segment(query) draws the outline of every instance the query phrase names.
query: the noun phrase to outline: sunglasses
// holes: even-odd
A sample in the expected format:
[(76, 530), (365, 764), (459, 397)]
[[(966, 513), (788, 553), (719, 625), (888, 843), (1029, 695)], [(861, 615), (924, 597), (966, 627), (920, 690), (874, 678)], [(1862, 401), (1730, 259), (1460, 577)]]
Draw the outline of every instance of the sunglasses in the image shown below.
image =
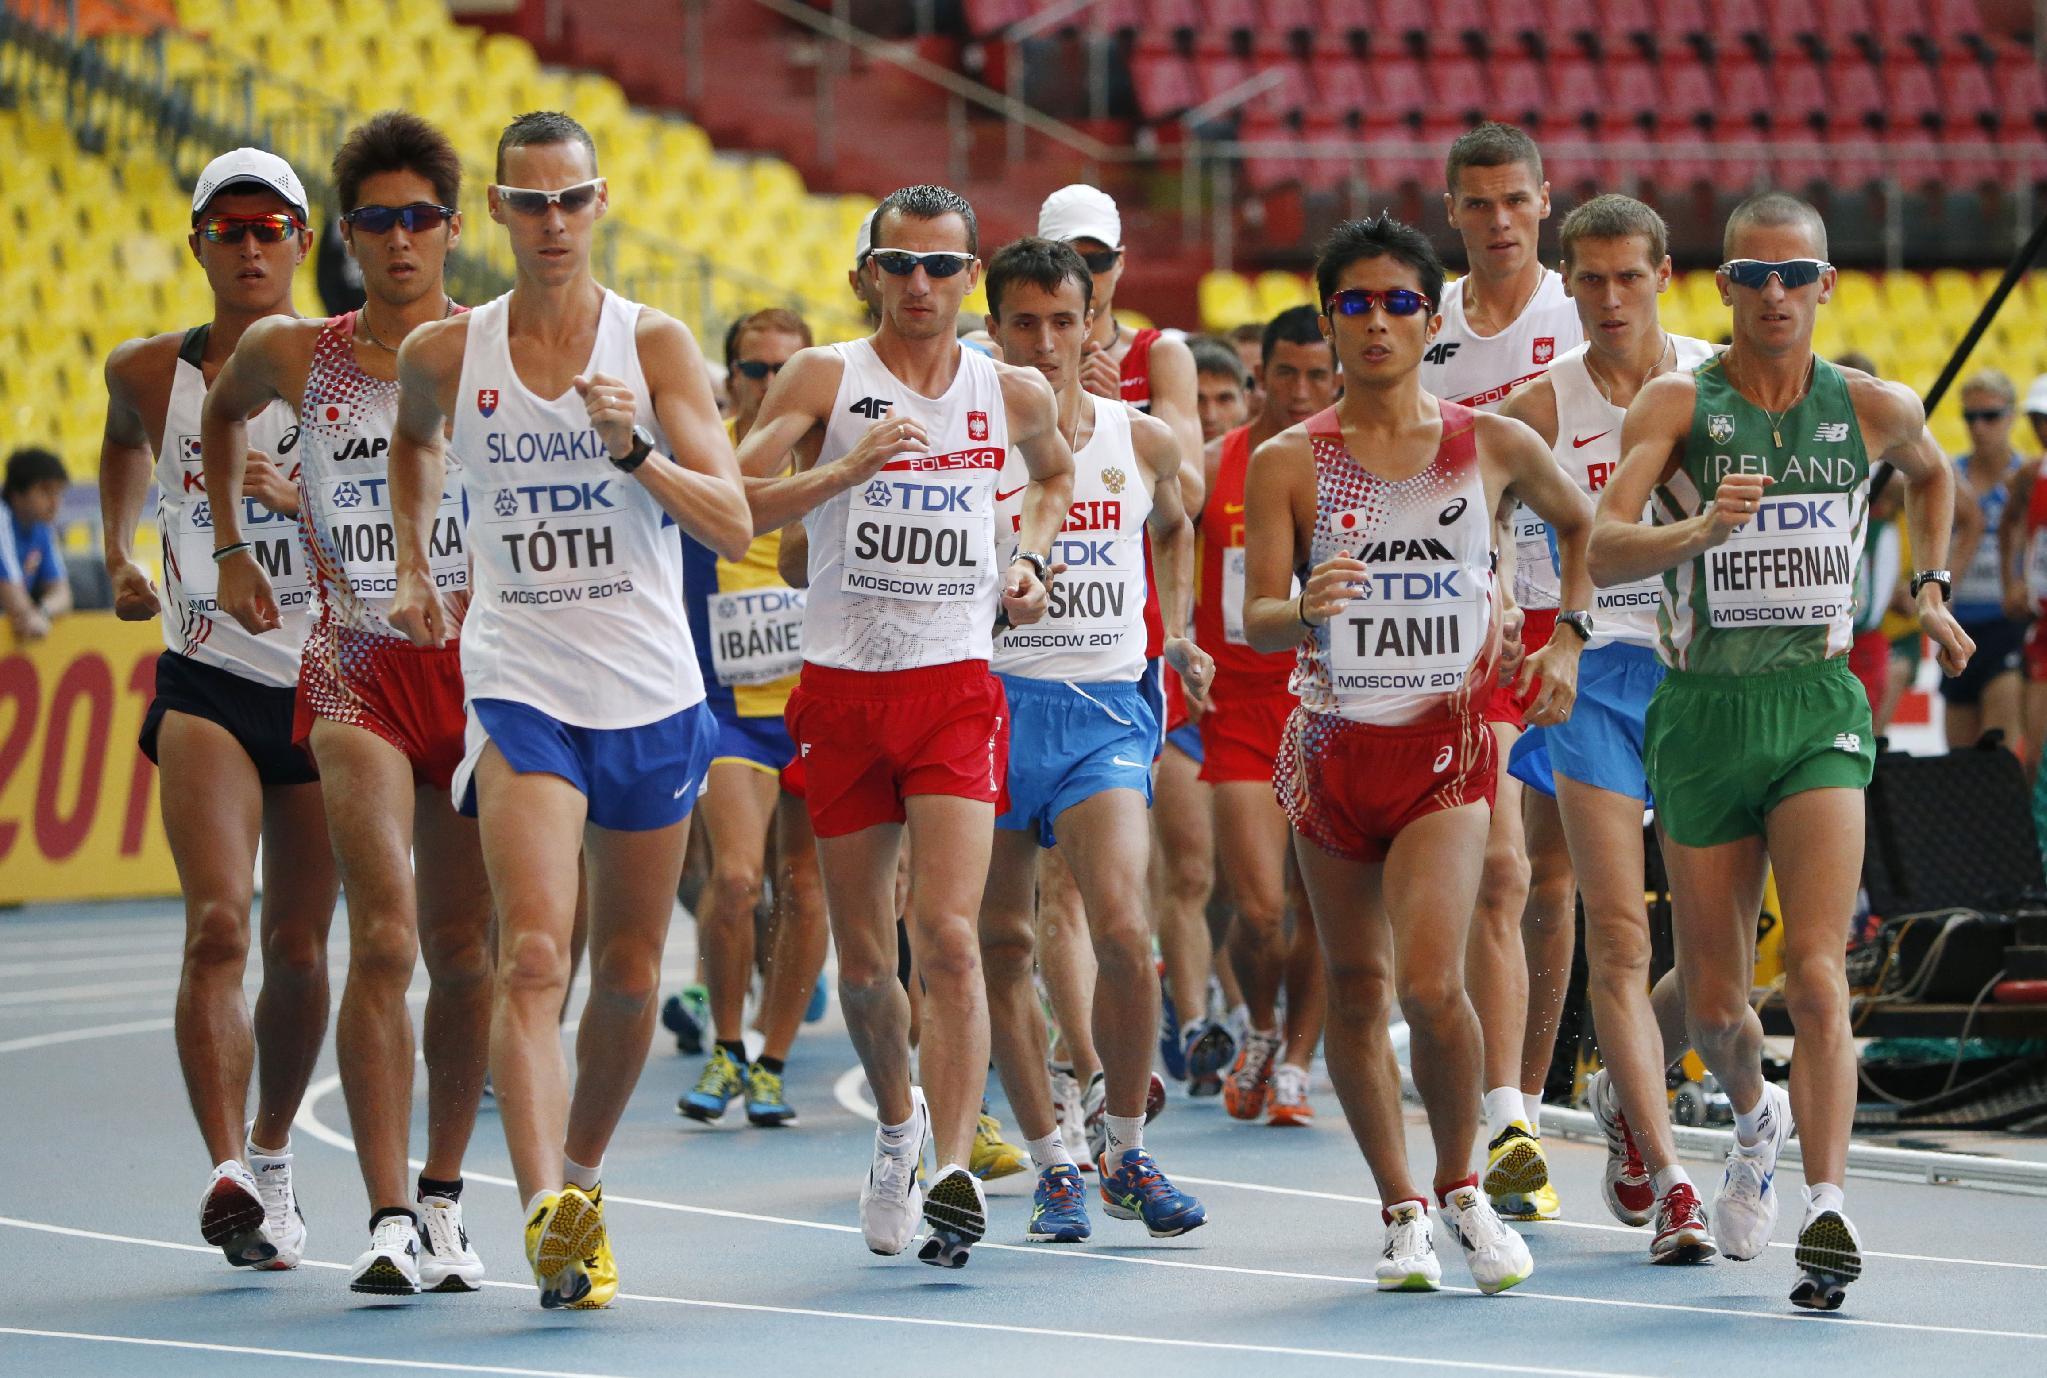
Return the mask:
[(739, 360), (732, 365), (740, 374), (756, 382), (778, 374), (784, 365), (780, 363), (772, 363), (761, 360)]
[(550, 205), (559, 205), (565, 214), (575, 214), (592, 205), (605, 185), (606, 179), (599, 177), (558, 190), (547, 191), (498, 185), (496, 189), (501, 204), (522, 215), (537, 216), (545, 214)]
[(407, 234), (433, 230), (457, 214), (454, 208), (433, 203), (419, 202), (402, 206), (364, 205), (344, 214), (342, 219), (359, 230), (374, 234), (386, 234), (395, 226), (402, 226)]
[(1778, 261), (1735, 259), (1721, 265), (1719, 272), (1735, 285), (1759, 290), (1765, 287), (1770, 277), (1775, 274), (1786, 290), (1794, 290), (1816, 283), (1833, 266), (1825, 260), (1810, 258), (1800, 258)]
[(259, 243), (272, 244), (284, 242), (305, 228), (303, 223), (287, 212), (259, 215), (209, 215), (202, 218), (197, 228), (204, 238), (214, 243), (239, 244), (252, 232)]
[(1077, 251), (1092, 275), (1098, 275), (1111, 271), (1120, 259), (1123, 252), (1119, 247), (1090, 252)]
[(2010, 415), (2010, 408), (1994, 408), (1990, 409), (1965, 409), (1962, 413), (1966, 424), (1992, 423), (2003, 420)]
[(951, 277), (966, 269), (974, 260), (974, 255), (961, 251), (939, 251), (917, 252), (895, 249), (880, 249), (873, 251), (872, 258), (887, 274), (899, 277), (908, 277), (921, 265), (929, 277), (939, 279)]
[(1332, 295), (1325, 305), (1325, 313), (1331, 316), (1357, 316), (1366, 314), (1377, 304), (1391, 317), (1409, 317), (1433, 308), (1434, 303), (1421, 292), (1411, 289), (1399, 288), (1382, 291), (1354, 288), (1339, 291)]

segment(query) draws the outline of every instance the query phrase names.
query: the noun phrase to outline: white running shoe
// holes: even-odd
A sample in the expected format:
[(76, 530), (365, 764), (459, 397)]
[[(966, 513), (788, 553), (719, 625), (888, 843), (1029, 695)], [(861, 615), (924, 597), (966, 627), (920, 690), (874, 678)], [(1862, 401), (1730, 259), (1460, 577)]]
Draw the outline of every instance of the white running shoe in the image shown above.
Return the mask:
[(972, 1246), (985, 1237), (987, 1217), (987, 1201), (981, 1182), (958, 1163), (943, 1166), (924, 1197), (923, 1218), (932, 1228), (919, 1249), (918, 1259), (934, 1266), (961, 1268), (967, 1263)]
[(207, 1243), (221, 1248), (228, 1262), (236, 1267), (268, 1267), (279, 1253), (265, 1230), (266, 1204), (253, 1175), (243, 1163), (231, 1159), (216, 1166), (201, 1201), (199, 1214), (200, 1232)]
[(1837, 1310), (1843, 1302), (1846, 1286), (1859, 1278), (1862, 1268), (1859, 1234), (1843, 1212), (1835, 1209), (1816, 1209), (1811, 1203), (1811, 1190), (1807, 1188), (1807, 1212), (1799, 1233), (1794, 1257), (1802, 1273), (1789, 1298), (1800, 1308), (1825, 1311)]
[(1432, 1232), (1425, 1203), (1409, 1199), (1390, 1208), (1382, 1257), (1376, 1268), (1377, 1288), (1381, 1291), (1421, 1292), (1438, 1290), (1441, 1282), (1441, 1266), (1433, 1244)]
[(905, 1154), (885, 1151), (878, 1127), (869, 1175), (860, 1194), (860, 1216), (864, 1240), (872, 1253), (888, 1256), (900, 1255), (912, 1242), (922, 1213), (923, 1193), (916, 1180), (929, 1136), (928, 1110), (921, 1089), (913, 1089), (914, 1148)]
[[(1051, 1066), (1049, 1070), (1055, 1106), (1055, 1113), (1062, 1140), (1068, 1147), (1091, 1143), (1084, 1091), (1077, 1077), (1071, 1069)], [(1089, 1161), (1080, 1165), (1082, 1171), (1093, 1171), (1096, 1155), (1091, 1155)], [(1101, 1130), (1106, 1135), (1105, 1123)]]
[(355, 1292), (382, 1295), (414, 1295), (421, 1290), (420, 1255), (420, 1236), (414, 1222), (405, 1215), (390, 1215), (380, 1220), (372, 1231), (369, 1248), (357, 1258), (351, 1270), (350, 1289)]
[(419, 1201), (420, 1236), (423, 1247), (419, 1264), (419, 1284), (422, 1290), (433, 1292), (471, 1292), (479, 1290), (485, 1271), (480, 1258), (470, 1246), (462, 1221), (459, 1202), (436, 1196), (422, 1196)]
[(1440, 1209), (1445, 1222), (1464, 1251), (1466, 1261), (1477, 1287), (1488, 1296), (1503, 1291), (1529, 1279), (1535, 1267), (1525, 1242), (1502, 1221), (1482, 1191), (1468, 1184), (1452, 1191)]
[(275, 1249), (273, 1258), (256, 1266), (269, 1270), (287, 1270), (298, 1267), (304, 1255), (307, 1232), (295, 1195), (292, 1178), (292, 1156), (289, 1152), (273, 1155), (260, 1154), (251, 1146), (246, 1146), (257, 1191), (265, 1206), (264, 1234)]
[(1601, 1192), (1611, 1214), (1624, 1225), (1639, 1226), (1649, 1223), (1658, 1206), (1652, 1178), (1639, 1152), (1608, 1071), (1602, 1067), (1587, 1083), (1587, 1103), (1604, 1135), (1607, 1150)]
[(1778, 1217), (1779, 1203), (1773, 1179), (1781, 1151), (1794, 1129), (1789, 1097), (1778, 1085), (1764, 1084), (1762, 1136), (1754, 1146), (1742, 1146), (1737, 1139), (1726, 1154), (1724, 1177), (1709, 1214), (1721, 1254), (1732, 1261), (1758, 1257), (1768, 1246)]
[(1106, 1123), (1106, 1089), (1105, 1074), (1098, 1072), (1090, 1079), (1082, 1096), (1082, 1113), (1089, 1159), (1098, 1163), (1108, 1153), (1108, 1133)]

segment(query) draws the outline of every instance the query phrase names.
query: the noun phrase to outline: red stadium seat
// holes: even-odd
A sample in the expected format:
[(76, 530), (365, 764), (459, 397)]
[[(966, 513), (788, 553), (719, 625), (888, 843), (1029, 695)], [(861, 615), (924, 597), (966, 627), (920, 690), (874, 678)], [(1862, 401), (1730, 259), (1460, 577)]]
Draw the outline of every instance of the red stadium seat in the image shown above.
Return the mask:
[(1370, 93), (1364, 106), (1367, 125), (1381, 127), (1401, 123), (1417, 126), (1429, 116), (1437, 101), (1419, 63), (1404, 59), (1382, 59), (1373, 61), (1367, 71)]
[(1927, 186), (1958, 187), (1970, 186), (1996, 176), (1997, 166), (1989, 161), (1959, 160), (1945, 154), (1941, 146), (1929, 138), (1924, 131), (1906, 131), (1887, 146), (1884, 172), (1896, 179), (1903, 191), (1910, 193)]
[(1322, 20), (1314, 0), (1270, 0), (1254, 22), (1254, 29), (1261, 34), (1275, 32), (1282, 35), (1302, 34), (1313, 35), (1321, 28)]
[(1765, 29), (1769, 46), (1774, 54), (1781, 56), (1803, 54), (1816, 56), (1825, 46), (1826, 25), (1817, 0), (1772, 0), (1764, 7)]
[(1764, 6), (1756, 0), (1718, 0), (1711, 6), (1707, 24), (1707, 35), (1712, 41), (1716, 53), (1722, 60), (1748, 52), (1761, 57), (1767, 46), (1768, 28)]
[(1145, 29), (1141, 31), (1144, 40), (1149, 43), (1181, 33), (1198, 34), (1207, 27), (1204, 18), (1204, 8), (1198, 0), (1149, 0)]
[(1819, 66), (1808, 60), (1780, 61), (1772, 69), (1769, 85), (1772, 90), (1773, 124), (1787, 137), (1817, 137), (1819, 130), (1825, 127), (1829, 116), (1828, 97)]
[(1653, 41), (1658, 25), (1655, 0), (1601, 0), (1594, 37), (1607, 58), (1621, 57), (1633, 48)]
[(1875, 31), (1875, 23), (1869, 0), (1820, 0), (1823, 29), (1823, 41), (1829, 52), (1836, 56), (1859, 50), (1872, 59), (1880, 55), (1880, 48)]
[(1945, 65), (1940, 72), (1941, 104), (1950, 138), (1981, 139), (1994, 137), (2003, 125), (2004, 113), (1999, 97), (1993, 90), (1987, 72), (1973, 61), (1967, 60)]
[(1492, 92), (1483, 67), (1474, 59), (1458, 57), (1432, 61), (1428, 68), (1428, 79), (1434, 96), (1427, 109), (1433, 121), (1475, 124), (1495, 113)]
[[(1279, 152), (1248, 157), (1240, 163), (1241, 191), (1262, 194), (1286, 185), (1323, 180), (1312, 175), (1310, 163), (1293, 153)], [(1240, 132), (1240, 138), (1246, 143), (1267, 143), (1287, 149), (1299, 141), (1299, 131), (1284, 122), (1259, 120), (1247, 121)]]
[(1607, 64), (1603, 74), (1604, 92), (1602, 123), (1609, 133), (1618, 137), (1643, 136), (1654, 124), (1662, 97), (1659, 69), (1646, 62), (1628, 61)]
[(1755, 130), (1766, 130), (1771, 126), (1774, 101), (1771, 79), (1766, 69), (1750, 63), (1722, 63), (1718, 67), (1723, 125), (1737, 123)]
[(1873, 36), (1886, 55), (1899, 56), (1917, 51), (1924, 53), (1930, 46), (1930, 25), (1924, 0), (1872, 0)]
[(1489, 64), (1487, 79), (1491, 89), (1489, 107), (1496, 117), (1529, 128), (1537, 128), (1547, 118), (1552, 100), (1539, 63), (1525, 57), (1496, 55)]
[(1348, 38), (1367, 39), (1376, 28), (1378, 22), (1374, 0), (1319, 0), (1320, 27), (1325, 34), (1333, 33)]
[(1430, 50), (1435, 54), (1445, 56), (1472, 50), (1485, 51), (1491, 46), (1491, 16), (1482, 0), (1431, 0)]
[(1203, 7), (1202, 27), (1209, 34), (1252, 34), (1265, 26), (1260, 7), (1254, 0), (1209, 0)]
[(1825, 105), (1829, 125), (1839, 134), (1852, 137), (1869, 137), (1885, 125), (1889, 106), (1888, 97), (1874, 67), (1858, 61), (1842, 61), (1829, 64), (1811, 64), (1815, 70), (1825, 72), (1828, 86)]
[(1998, 94), (2006, 134), (2019, 137), (2036, 136), (2047, 131), (2047, 79), (2039, 65), (2026, 60), (2000, 65), (1998, 72)]
[(1191, 62), (1168, 48), (1140, 50), (1131, 61), (1131, 76), (1138, 105), (1145, 119), (1155, 121), (1166, 119), (1198, 104), (1201, 98)]
[(1090, 25), (1111, 33), (1123, 32), (1140, 33), (1148, 21), (1148, 6), (1144, 0), (1099, 0), (1086, 17)]
[(1352, 125), (1362, 124), (1373, 101), (1367, 83), (1365, 65), (1355, 59), (1346, 57), (1318, 59), (1313, 65), (1314, 110), (1324, 116)]
[(1930, 41), (1937, 51), (1951, 57), (1966, 54), (1985, 60), (1992, 56), (1993, 48), (1984, 33), (1983, 19), (1976, 0), (1930, 0), (1928, 33)]
[(1882, 72), (1889, 113), (1888, 124), (1892, 129), (1930, 131), (1944, 124), (1941, 94), (1936, 87), (1934, 72), (1922, 63), (1908, 62), (1886, 66)]
[(1303, 115), (1316, 107), (1315, 83), (1308, 64), (1291, 60), (1259, 64), (1259, 71), (1272, 70), (1280, 72), (1282, 79), (1281, 84), (1256, 98), (1246, 107), (1248, 115), (1260, 121)]
[(1227, 52), (1200, 52), (1194, 59), (1195, 78), (1202, 102), (1210, 101), (1240, 85), (1252, 75), (1251, 65), (1247, 61)]
[(977, 37), (989, 36), (1028, 16), (1033, 8), (1029, 0), (963, 0), (963, 17), (969, 33)]
[(1373, 45), (1395, 49), (1403, 45), (1410, 51), (1426, 51), (1432, 34), (1436, 32), (1435, 8), (1431, 0), (1379, 0), (1379, 15)]
[(1597, 123), (1607, 104), (1605, 80), (1592, 62), (1575, 57), (1549, 64), (1552, 118), (1556, 123), (1589, 127)]
[(1666, 127), (1686, 126), (1711, 133), (1715, 126), (1720, 108), (1720, 101), (1706, 66), (1699, 63), (1681, 61), (1667, 64), (1659, 69), (1663, 87), (1660, 115)]

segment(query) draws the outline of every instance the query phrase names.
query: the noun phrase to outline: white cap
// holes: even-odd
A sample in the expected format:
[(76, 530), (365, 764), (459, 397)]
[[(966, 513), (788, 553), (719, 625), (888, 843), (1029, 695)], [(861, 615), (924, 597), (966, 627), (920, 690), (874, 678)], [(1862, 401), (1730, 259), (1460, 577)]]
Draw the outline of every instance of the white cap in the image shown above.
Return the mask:
[(2029, 415), (2047, 414), (2047, 373), (2034, 380), (2025, 395), (2022, 411)]
[(1092, 238), (1108, 248), (1122, 248), (1121, 216), (1113, 199), (1098, 188), (1084, 184), (1070, 184), (1051, 193), (1041, 205), (1038, 222), (1038, 235), (1043, 238), (1065, 241)]
[(300, 180), (287, 162), (273, 153), (251, 147), (242, 147), (216, 157), (204, 169), (194, 186), (192, 214), (195, 223), (215, 195), (237, 185), (259, 186), (280, 195), (297, 211), (301, 219), (310, 219), (308, 198)]
[(856, 254), (854, 268), (860, 268), (872, 249), (873, 228), (879, 207), (875, 211), (870, 211), (861, 223), (856, 236)]

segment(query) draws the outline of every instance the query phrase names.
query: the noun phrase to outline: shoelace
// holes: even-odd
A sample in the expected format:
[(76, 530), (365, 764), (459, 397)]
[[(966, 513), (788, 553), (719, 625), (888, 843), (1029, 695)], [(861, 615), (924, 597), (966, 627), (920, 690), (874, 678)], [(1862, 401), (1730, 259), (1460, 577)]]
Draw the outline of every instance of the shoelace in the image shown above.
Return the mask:
[(1076, 1204), (1081, 1200), (1083, 1192), (1078, 1173), (1074, 1171), (1053, 1173), (1041, 1178), (1041, 1187), (1047, 1196), (1047, 1205), (1064, 1207)]
[(876, 1175), (876, 1185), (879, 1194), (897, 1198), (906, 1197), (918, 1165), (917, 1155), (903, 1155), (884, 1152), (879, 1154), (881, 1165), (880, 1171)]
[(1389, 1260), (1411, 1258), (1432, 1251), (1432, 1241), (1429, 1236), (1426, 1219), (1418, 1210), (1410, 1214), (1396, 1215), (1388, 1237), (1383, 1256)]
[(273, 1220), (288, 1214), (292, 1207), (292, 1196), (289, 1169), (258, 1173), (252, 1173), (258, 1197), (264, 1205), (267, 1216)]
[(1278, 1100), (1284, 1103), (1298, 1104), (1305, 1101), (1308, 1087), (1308, 1078), (1304, 1069), (1289, 1065), (1279, 1068), (1275, 1075), (1275, 1093)]
[(1737, 1144), (1729, 1153), (1726, 1163), (1722, 1196), (1733, 1195), (1743, 1200), (1760, 1202), (1764, 1180), (1762, 1168), (1743, 1147)]
[(424, 1225), (424, 1232), (429, 1250), (436, 1255), (454, 1255), (462, 1252), (462, 1238), (455, 1211), (426, 1205), (422, 1203), (418, 1213)]
[(1254, 1085), (1269, 1072), (1268, 1064), (1281, 1047), (1280, 1039), (1254, 1032), (1247, 1035), (1243, 1045), (1244, 1051), (1240, 1069), (1233, 1075), (1240, 1085)]
[(695, 1089), (699, 1091), (715, 1093), (721, 1092), (727, 1085), (739, 1082), (738, 1070), (720, 1049), (720, 1055), (714, 1057), (707, 1063)]
[(1504, 1236), (1505, 1228), (1484, 1197), (1473, 1191), (1470, 1195), (1471, 1205), (1459, 1205), (1456, 1228), (1466, 1247), (1475, 1252), (1485, 1252), (1498, 1245)]
[(1689, 1184), (1680, 1182), (1665, 1195), (1662, 1205), (1662, 1217), (1659, 1222), (1660, 1229), (1667, 1230), (1678, 1226), (1699, 1222), (1700, 1204), (1695, 1192)]
[(1624, 1174), (1631, 1179), (1639, 1179), (1648, 1175), (1645, 1163), (1641, 1156), (1637, 1145), (1628, 1127), (1624, 1114), (1615, 1111), (1614, 1119), (1623, 1146)]
[(1152, 1202), (1166, 1201), (1174, 1194), (1172, 1186), (1157, 1169), (1154, 1160), (1141, 1151), (1132, 1159), (1126, 1159), (1118, 1171), (1118, 1177), (1124, 1177), (1130, 1190)]
[(782, 1088), (780, 1076), (756, 1065), (749, 1070), (748, 1077), (749, 1091), (753, 1099), (780, 1103)]

